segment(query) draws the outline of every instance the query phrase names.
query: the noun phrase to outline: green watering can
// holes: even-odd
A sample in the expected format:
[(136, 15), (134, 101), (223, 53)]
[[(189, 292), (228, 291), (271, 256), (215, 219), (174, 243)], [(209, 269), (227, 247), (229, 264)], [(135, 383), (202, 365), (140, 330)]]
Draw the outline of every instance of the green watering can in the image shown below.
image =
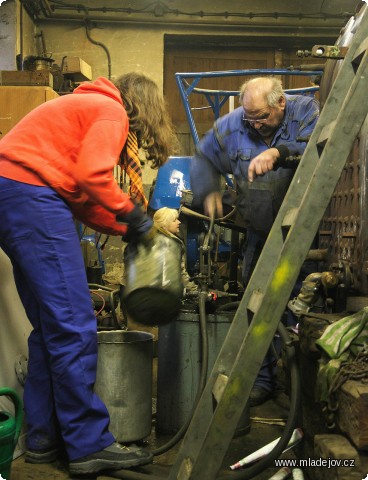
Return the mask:
[(15, 407), (15, 417), (7, 411), (0, 411), (0, 474), (3, 479), (10, 480), (10, 472), (13, 455), (19, 436), (22, 425), (23, 417), (23, 405), (16, 392), (12, 389), (5, 387), (0, 389), (0, 395), (4, 395), (11, 398)]

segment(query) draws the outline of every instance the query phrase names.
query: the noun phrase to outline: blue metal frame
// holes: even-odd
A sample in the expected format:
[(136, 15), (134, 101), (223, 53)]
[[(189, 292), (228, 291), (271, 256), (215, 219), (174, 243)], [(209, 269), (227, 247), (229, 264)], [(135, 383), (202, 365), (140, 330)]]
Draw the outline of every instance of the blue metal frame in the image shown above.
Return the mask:
[[(205, 72), (183, 73), (176, 73), (175, 77), (184, 106), (192, 137), (195, 144), (199, 143), (199, 138), (189, 103), (189, 96), (191, 93), (204, 95), (213, 111), (216, 120), (220, 115), (220, 109), (230, 97), (239, 96), (240, 91), (212, 90), (196, 88), (202, 78), (207, 78), (241, 76), (281, 75), (306, 76), (315, 76), (322, 75), (324, 71), (298, 71), (282, 69), (250, 69), (248, 70), (237, 70), (221, 71)], [(286, 93), (292, 93), (313, 94), (320, 88), (318, 86), (314, 87), (308, 87), (297, 89), (285, 90)], [(191, 83), (188, 82), (191, 78)]]

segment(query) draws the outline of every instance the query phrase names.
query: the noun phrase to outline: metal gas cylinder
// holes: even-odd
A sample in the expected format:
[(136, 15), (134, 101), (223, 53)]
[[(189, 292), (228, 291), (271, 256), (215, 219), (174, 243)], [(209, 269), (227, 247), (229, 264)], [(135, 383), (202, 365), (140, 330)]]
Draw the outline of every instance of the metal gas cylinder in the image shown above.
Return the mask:
[(146, 244), (141, 243), (128, 245), (125, 256), (126, 284), (122, 297), (123, 303), (129, 316), (135, 321), (147, 325), (158, 325), (167, 323), (176, 318), (180, 310), (183, 291), (183, 287), (181, 271), (181, 262), (182, 248), (181, 243), (158, 232), (153, 239)]

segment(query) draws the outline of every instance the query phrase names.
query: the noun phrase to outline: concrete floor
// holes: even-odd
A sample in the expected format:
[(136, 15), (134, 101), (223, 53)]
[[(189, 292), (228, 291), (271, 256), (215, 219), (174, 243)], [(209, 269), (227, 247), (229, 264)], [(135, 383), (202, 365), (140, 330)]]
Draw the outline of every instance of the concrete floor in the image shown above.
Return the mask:
[[(239, 479), (239, 475), (232, 473), (229, 466), (245, 456), (277, 438), (281, 435), (283, 430), (282, 421), (286, 419), (289, 409), (288, 397), (282, 393), (258, 407), (250, 408), (250, 432), (233, 439), (225, 456), (221, 473), (230, 472), (229, 478)], [(67, 465), (60, 460), (48, 465), (33, 465), (24, 463), (24, 455), (13, 461), (10, 480), (67, 480), (71, 478), (68, 474)], [(147, 474), (147, 480), (160, 478), (164, 479), (168, 476), (171, 467), (175, 462), (177, 453), (180, 447), (180, 442), (165, 453), (154, 458), (155, 463), (135, 470)], [(155, 449), (170, 440), (171, 436), (156, 434), (153, 422), (152, 434), (145, 440), (148, 448)], [(130, 479), (129, 471), (122, 471), (111, 476), (107, 473), (96, 478), (99, 480), (117, 478)], [(273, 467), (267, 469), (253, 478), (257, 480), (268, 480), (279, 468)], [(289, 450), (282, 458), (296, 458), (293, 450)], [(281, 421), (274, 421), (279, 418)]]

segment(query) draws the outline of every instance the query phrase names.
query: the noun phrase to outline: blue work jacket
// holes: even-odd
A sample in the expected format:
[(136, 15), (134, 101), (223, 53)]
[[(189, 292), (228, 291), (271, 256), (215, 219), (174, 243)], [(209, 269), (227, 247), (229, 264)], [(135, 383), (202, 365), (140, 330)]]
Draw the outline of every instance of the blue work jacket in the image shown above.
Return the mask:
[(317, 121), (319, 112), (318, 102), (312, 97), (300, 95), (286, 95), (286, 105), (284, 118), (275, 134), (271, 144), (267, 145), (258, 132), (243, 120), (243, 108), (239, 107), (232, 112), (218, 119), (212, 128), (200, 141), (190, 165), (190, 176), (194, 205), (201, 205), (208, 194), (220, 190), (220, 175), (230, 174), (234, 177), (238, 193), (237, 208), (247, 227), (260, 233), (267, 234), (271, 228), (295, 172), (295, 166), (289, 168), (279, 167), (261, 176), (257, 176), (252, 183), (248, 181), (248, 169), (251, 160), (263, 151), (273, 147), (283, 145), (287, 147), (290, 155), (301, 155), (306, 147), (306, 139), (310, 136)]

